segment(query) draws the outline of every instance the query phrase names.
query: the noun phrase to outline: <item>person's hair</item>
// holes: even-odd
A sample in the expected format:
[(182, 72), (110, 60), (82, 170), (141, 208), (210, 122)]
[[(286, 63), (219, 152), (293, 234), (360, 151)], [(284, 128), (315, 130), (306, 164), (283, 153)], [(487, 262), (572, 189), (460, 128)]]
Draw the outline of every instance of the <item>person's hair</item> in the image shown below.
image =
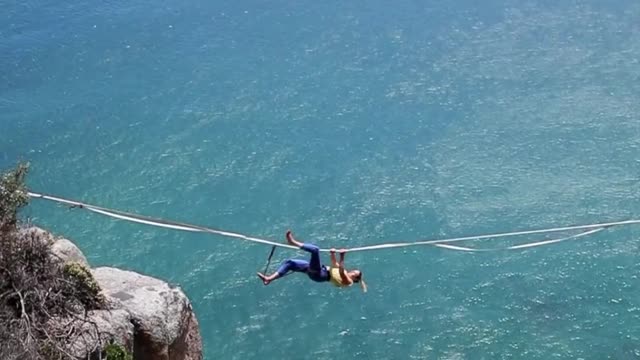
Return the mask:
[(367, 291), (367, 286), (363, 279), (363, 272), (360, 270), (358, 270), (359, 274), (353, 281), (355, 283), (359, 283), (362, 289), (366, 294)]
[(361, 287), (364, 293), (365, 292), (366, 294), (367, 290), (367, 286), (363, 279), (362, 280), (362, 276), (359, 281)]

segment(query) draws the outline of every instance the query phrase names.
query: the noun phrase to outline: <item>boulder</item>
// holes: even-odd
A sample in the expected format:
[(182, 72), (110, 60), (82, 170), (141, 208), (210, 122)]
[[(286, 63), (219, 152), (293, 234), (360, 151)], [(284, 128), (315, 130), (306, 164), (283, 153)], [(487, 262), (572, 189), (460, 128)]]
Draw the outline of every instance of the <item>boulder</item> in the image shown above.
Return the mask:
[(134, 329), (130, 314), (125, 310), (97, 310), (88, 312), (87, 321), (80, 317), (74, 321), (55, 319), (53, 326), (58, 327), (64, 326), (71, 323), (78, 331), (79, 336), (72, 337), (70, 343), (66, 346), (66, 351), (77, 359), (86, 359), (99, 348), (100, 343), (103, 347), (107, 344), (114, 342), (121, 345), (126, 349), (130, 349), (133, 347)]
[(20, 228), (19, 232), (22, 238), (26, 238), (27, 239), (31, 238), (38, 239), (46, 243), (53, 244), (55, 240), (52, 234), (45, 230), (35, 226)]
[(88, 261), (80, 249), (71, 241), (63, 238), (55, 238), (50, 232), (35, 226), (24, 228), (19, 230), (24, 237), (32, 237), (48, 243), (51, 245), (52, 255), (64, 262), (62, 263), (72, 261), (77, 262), (87, 267), (89, 267)]
[(202, 360), (202, 342), (198, 324), (190, 302), (184, 293), (178, 288), (171, 287), (166, 282), (134, 272), (108, 267), (101, 267), (92, 270), (93, 275), (101, 288), (109, 303), (110, 310), (125, 310), (129, 315), (129, 320), (134, 329), (132, 341), (125, 341), (125, 345), (132, 342), (132, 351), (136, 360)]
[(84, 255), (78, 247), (70, 241), (64, 238), (56, 239), (51, 248), (53, 255), (59, 258), (64, 262), (77, 262), (87, 267), (89, 267), (88, 261)]

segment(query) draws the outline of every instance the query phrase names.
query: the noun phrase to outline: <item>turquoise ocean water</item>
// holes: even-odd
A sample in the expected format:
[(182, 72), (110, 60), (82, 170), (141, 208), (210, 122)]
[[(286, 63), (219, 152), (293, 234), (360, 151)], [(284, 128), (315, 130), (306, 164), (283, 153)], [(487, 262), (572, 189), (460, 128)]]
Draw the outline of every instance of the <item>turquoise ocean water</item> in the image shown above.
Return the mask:
[[(100, 1), (0, 0), (0, 166), (8, 168), (21, 158), (32, 162), (29, 184), (31, 189), (142, 214), (196, 223), (281, 240), (289, 227), (302, 240), (338, 247), (640, 218), (640, 6), (637, 1), (368, 1)], [(182, 287), (193, 302), (202, 330), (207, 359), (640, 359), (639, 227), (616, 228), (584, 239), (521, 251), (471, 254), (430, 247), (351, 254), (347, 263), (362, 268), (371, 289), (365, 295), (357, 289), (341, 291), (294, 274), (265, 288), (254, 275), (264, 266), (269, 247), (224, 238), (166, 230), (119, 221), (35, 200), (24, 212), (38, 224), (77, 242), (94, 266), (116, 266), (165, 279)], [(275, 262), (305, 253), (276, 251)], [(505, 241), (490, 241), (485, 246), (505, 245)]]

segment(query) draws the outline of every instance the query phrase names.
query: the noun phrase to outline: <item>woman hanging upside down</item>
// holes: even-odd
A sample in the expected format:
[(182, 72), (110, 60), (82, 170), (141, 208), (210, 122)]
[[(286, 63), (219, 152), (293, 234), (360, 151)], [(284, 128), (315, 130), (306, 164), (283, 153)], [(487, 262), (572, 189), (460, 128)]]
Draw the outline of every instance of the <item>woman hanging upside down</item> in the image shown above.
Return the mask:
[(286, 238), (288, 243), (310, 253), (311, 255), (310, 261), (299, 259), (291, 259), (285, 260), (275, 272), (268, 276), (259, 272), (257, 274), (265, 285), (291, 272), (297, 272), (306, 273), (311, 280), (318, 282), (330, 282), (339, 287), (347, 287), (359, 282), (362, 288), (366, 293), (367, 287), (362, 278), (362, 272), (356, 269), (348, 271), (344, 267), (344, 262), (345, 250), (340, 250), (340, 261), (336, 261), (335, 249), (330, 249), (331, 263), (331, 267), (321, 264), (320, 258), (319, 248), (313, 244), (303, 243), (296, 240), (292, 235), (291, 231), (287, 231)]

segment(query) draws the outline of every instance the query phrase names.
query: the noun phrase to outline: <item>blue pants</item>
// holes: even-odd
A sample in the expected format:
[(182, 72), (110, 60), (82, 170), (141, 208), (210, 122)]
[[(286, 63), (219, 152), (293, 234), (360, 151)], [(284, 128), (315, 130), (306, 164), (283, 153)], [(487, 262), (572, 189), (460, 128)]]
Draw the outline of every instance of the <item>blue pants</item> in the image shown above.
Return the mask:
[(321, 264), (320, 259), (319, 248), (312, 244), (303, 244), (301, 248), (311, 254), (310, 261), (298, 259), (289, 259), (284, 261), (280, 266), (277, 271), (281, 277), (290, 272), (302, 272), (307, 274), (312, 281), (320, 282), (329, 281), (329, 275), (326, 267)]

